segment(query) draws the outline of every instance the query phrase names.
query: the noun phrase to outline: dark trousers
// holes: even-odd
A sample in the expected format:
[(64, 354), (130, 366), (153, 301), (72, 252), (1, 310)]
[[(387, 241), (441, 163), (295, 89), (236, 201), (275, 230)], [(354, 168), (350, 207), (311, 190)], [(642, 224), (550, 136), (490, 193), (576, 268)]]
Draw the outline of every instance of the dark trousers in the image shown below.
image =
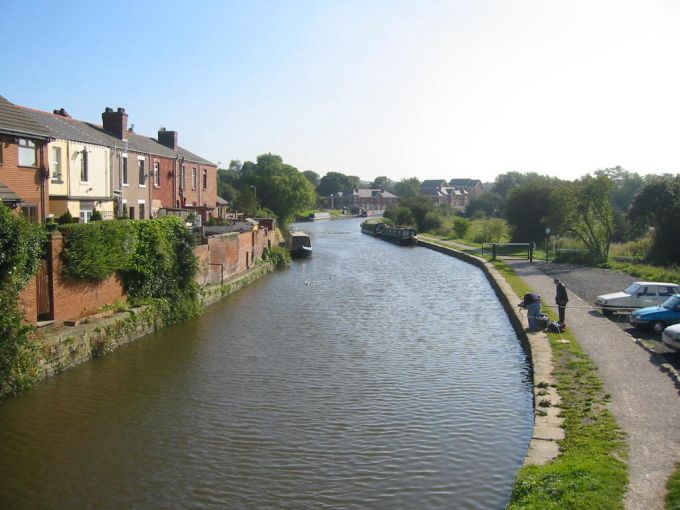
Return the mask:
[(564, 324), (565, 322), (565, 314), (566, 304), (558, 304), (559, 323)]

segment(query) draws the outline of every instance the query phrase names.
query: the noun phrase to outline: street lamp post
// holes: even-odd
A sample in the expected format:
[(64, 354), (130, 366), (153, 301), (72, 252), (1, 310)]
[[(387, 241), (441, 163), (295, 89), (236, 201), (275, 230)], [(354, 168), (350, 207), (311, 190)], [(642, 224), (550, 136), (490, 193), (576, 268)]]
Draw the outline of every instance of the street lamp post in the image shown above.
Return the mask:
[(342, 200), (343, 192), (338, 192), (338, 194), (340, 201), (340, 206), (341, 212), (343, 209), (343, 205)]

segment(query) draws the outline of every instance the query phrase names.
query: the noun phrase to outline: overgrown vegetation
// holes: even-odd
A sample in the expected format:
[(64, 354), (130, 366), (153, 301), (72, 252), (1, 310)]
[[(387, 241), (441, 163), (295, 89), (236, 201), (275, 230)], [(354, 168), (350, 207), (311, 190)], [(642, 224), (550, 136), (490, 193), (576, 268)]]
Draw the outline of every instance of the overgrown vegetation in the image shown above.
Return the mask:
[(38, 348), (36, 342), (30, 338), (31, 327), (23, 323), (23, 313), (19, 305), (19, 293), (36, 271), (45, 243), (47, 234), (44, 226), (30, 223), (20, 217), (13, 215), (7, 207), (0, 203), (0, 394), (19, 392), (33, 383), (37, 375), (37, 358)]
[(173, 216), (167, 216), (156, 220), (136, 221), (97, 222), (79, 225), (70, 225), (61, 228), (64, 238), (64, 248), (62, 252), (63, 270), (65, 275), (71, 278), (99, 281), (117, 272), (122, 276), (128, 297), (135, 303), (152, 303), (162, 311), (166, 324), (175, 323), (197, 315), (200, 310), (197, 285), (195, 280), (198, 264), (193, 248), (194, 244), (191, 234), (184, 226), (181, 219)]
[(277, 246), (273, 246), (269, 249), (265, 249), (263, 256), (263, 260), (271, 262), (276, 269), (281, 269), (287, 267), (291, 262), (291, 256), (289, 250), (284, 247)]

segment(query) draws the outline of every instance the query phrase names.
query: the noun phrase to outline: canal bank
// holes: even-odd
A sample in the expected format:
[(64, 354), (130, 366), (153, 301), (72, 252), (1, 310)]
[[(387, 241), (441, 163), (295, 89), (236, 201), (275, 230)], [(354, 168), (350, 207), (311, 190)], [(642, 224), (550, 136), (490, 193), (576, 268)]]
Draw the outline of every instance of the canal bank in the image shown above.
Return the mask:
[(524, 323), (524, 318), (518, 305), (523, 300), (515, 292), (506, 280), (494, 266), (484, 259), (465, 253), (450, 246), (446, 246), (431, 240), (426, 240), (421, 237), (419, 245), (457, 258), (480, 268), (486, 276), (508, 316), (531, 361), (534, 390), (534, 404), (535, 414), (533, 431), (524, 465), (542, 465), (548, 463), (559, 455), (559, 441), (564, 439), (565, 435), (560, 414), (560, 398), (557, 391), (549, 339), (543, 332), (527, 333)]
[[(116, 313), (113, 309), (108, 312), (89, 317), (81, 321), (74, 321), (72, 326), (48, 327), (36, 331), (34, 337), (38, 342), (40, 352), (37, 369), (37, 380), (43, 379), (110, 352), (125, 344), (139, 339), (164, 327), (160, 312), (150, 305), (144, 305)], [(260, 262), (241, 273), (226, 279), (223, 283), (201, 286), (199, 295), (203, 311), (209, 306), (247, 286), (273, 271), (272, 263)]]

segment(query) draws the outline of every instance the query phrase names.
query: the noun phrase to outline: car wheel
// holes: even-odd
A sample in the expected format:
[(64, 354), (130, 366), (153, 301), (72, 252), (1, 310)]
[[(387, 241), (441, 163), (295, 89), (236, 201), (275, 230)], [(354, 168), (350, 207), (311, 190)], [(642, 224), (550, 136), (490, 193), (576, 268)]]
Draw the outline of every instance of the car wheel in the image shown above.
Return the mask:
[(603, 307), (602, 311), (602, 315), (605, 317), (610, 317), (613, 315), (613, 311), (610, 309), (604, 309)]
[(656, 334), (662, 334), (665, 328), (665, 324), (661, 321), (654, 321), (650, 326), (651, 331)]

